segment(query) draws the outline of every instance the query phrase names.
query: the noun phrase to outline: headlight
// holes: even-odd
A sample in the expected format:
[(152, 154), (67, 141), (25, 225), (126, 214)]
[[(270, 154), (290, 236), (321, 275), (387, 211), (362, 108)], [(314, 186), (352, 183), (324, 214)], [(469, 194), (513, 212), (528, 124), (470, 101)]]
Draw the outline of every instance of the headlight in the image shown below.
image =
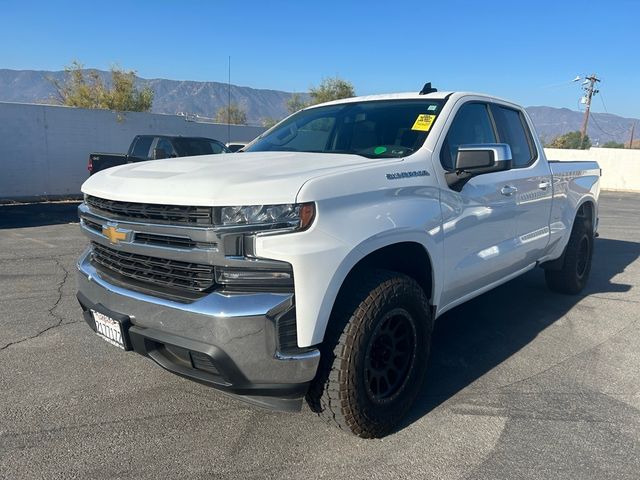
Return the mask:
[(290, 227), (299, 230), (303, 230), (309, 227), (312, 223), (315, 216), (315, 205), (311, 203), (299, 204), (264, 205), (242, 206), (234, 206), (222, 207), (221, 212), (220, 221), (223, 226), (259, 226), (267, 229), (274, 228), (285, 228)]
[(281, 270), (261, 269), (246, 269), (226, 267), (215, 267), (216, 283), (228, 286), (274, 286), (289, 287), (293, 286), (293, 274), (290, 268)]

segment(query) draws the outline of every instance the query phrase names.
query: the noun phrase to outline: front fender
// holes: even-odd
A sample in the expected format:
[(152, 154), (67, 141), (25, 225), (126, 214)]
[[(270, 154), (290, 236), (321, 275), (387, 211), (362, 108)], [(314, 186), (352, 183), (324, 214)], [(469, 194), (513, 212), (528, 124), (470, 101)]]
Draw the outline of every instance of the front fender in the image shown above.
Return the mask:
[(414, 242), (423, 246), (432, 260), (434, 294), (432, 301), (439, 299), (441, 283), (442, 236), (440, 203), (437, 189), (432, 187), (410, 188), (353, 195), (349, 198), (333, 199), (317, 202), (317, 214), (315, 223), (309, 231), (282, 235), (261, 236), (256, 238), (256, 252), (259, 256), (289, 262), (294, 268), (298, 345), (302, 347), (314, 345), (322, 342), (327, 324), (337, 295), (346, 277), (356, 264), (371, 253), (384, 247), (401, 242)]

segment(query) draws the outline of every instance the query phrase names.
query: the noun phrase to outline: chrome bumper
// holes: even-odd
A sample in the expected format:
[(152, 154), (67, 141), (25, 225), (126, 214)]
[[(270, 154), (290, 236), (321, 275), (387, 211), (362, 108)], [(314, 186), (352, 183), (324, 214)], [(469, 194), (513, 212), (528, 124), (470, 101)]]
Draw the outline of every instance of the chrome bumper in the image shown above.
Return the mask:
[[(277, 351), (276, 319), (293, 309), (293, 293), (239, 293), (227, 294), (215, 292), (190, 303), (182, 303), (137, 292), (107, 282), (91, 264), (88, 249), (78, 261), (78, 298), (84, 310), (87, 322), (92, 325), (89, 309), (103, 308), (118, 315), (128, 316), (131, 324), (130, 331), (134, 350), (149, 357), (163, 367), (175, 373), (209, 385), (231, 394), (242, 396), (245, 400), (265, 406), (286, 410), (299, 408), (307, 386), (315, 375), (320, 355), (318, 349), (286, 354)], [(216, 374), (198, 369), (188, 363), (190, 352), (208, 355), (220, 373)], [(186, 361), (174, 352), (187, 351)]]

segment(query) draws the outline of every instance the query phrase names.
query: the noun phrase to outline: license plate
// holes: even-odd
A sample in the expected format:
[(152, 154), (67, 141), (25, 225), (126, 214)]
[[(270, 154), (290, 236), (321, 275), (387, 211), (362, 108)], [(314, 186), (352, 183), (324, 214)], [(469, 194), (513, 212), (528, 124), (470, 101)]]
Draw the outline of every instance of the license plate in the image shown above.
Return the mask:
[(94, 310), (91, 310), (96, 327), (96, 334), (107, 342), (124, 350), (125, 350), (122, 327), (121, 323), (101, 313)]

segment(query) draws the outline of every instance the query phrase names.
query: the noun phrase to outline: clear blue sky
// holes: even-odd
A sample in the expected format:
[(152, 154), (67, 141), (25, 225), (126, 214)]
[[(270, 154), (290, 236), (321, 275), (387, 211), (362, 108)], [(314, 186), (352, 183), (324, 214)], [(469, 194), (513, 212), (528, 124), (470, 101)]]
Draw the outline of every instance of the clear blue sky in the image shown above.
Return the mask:
[(296, 1), (165, 1), (30, 1), (0, 0), (0, 68), (60, 70), (75, 58), (89, 67), (108, 69), (114, 62), (145, 77), (227, 82), (227, 57), (232, 56), (232, 84), (301, 92), (328, 76), (339, 76), (351, 81), (359, 94), (418, 90), (427, 79), (441, 90), (472, 90), (495, 94), (528, 105), (544, 105), (578, 109), (579, 85), (570, 82), (575, 76), (596, 73), (601, 77), (602, 100), (595, 98), (593, 111), (640, 117), (640, 0), (610, 0), (601, 2), (564, 0), (526, 2), (516, 0), (452, 1), (374, 1), (324, 0), (312, 2)]

